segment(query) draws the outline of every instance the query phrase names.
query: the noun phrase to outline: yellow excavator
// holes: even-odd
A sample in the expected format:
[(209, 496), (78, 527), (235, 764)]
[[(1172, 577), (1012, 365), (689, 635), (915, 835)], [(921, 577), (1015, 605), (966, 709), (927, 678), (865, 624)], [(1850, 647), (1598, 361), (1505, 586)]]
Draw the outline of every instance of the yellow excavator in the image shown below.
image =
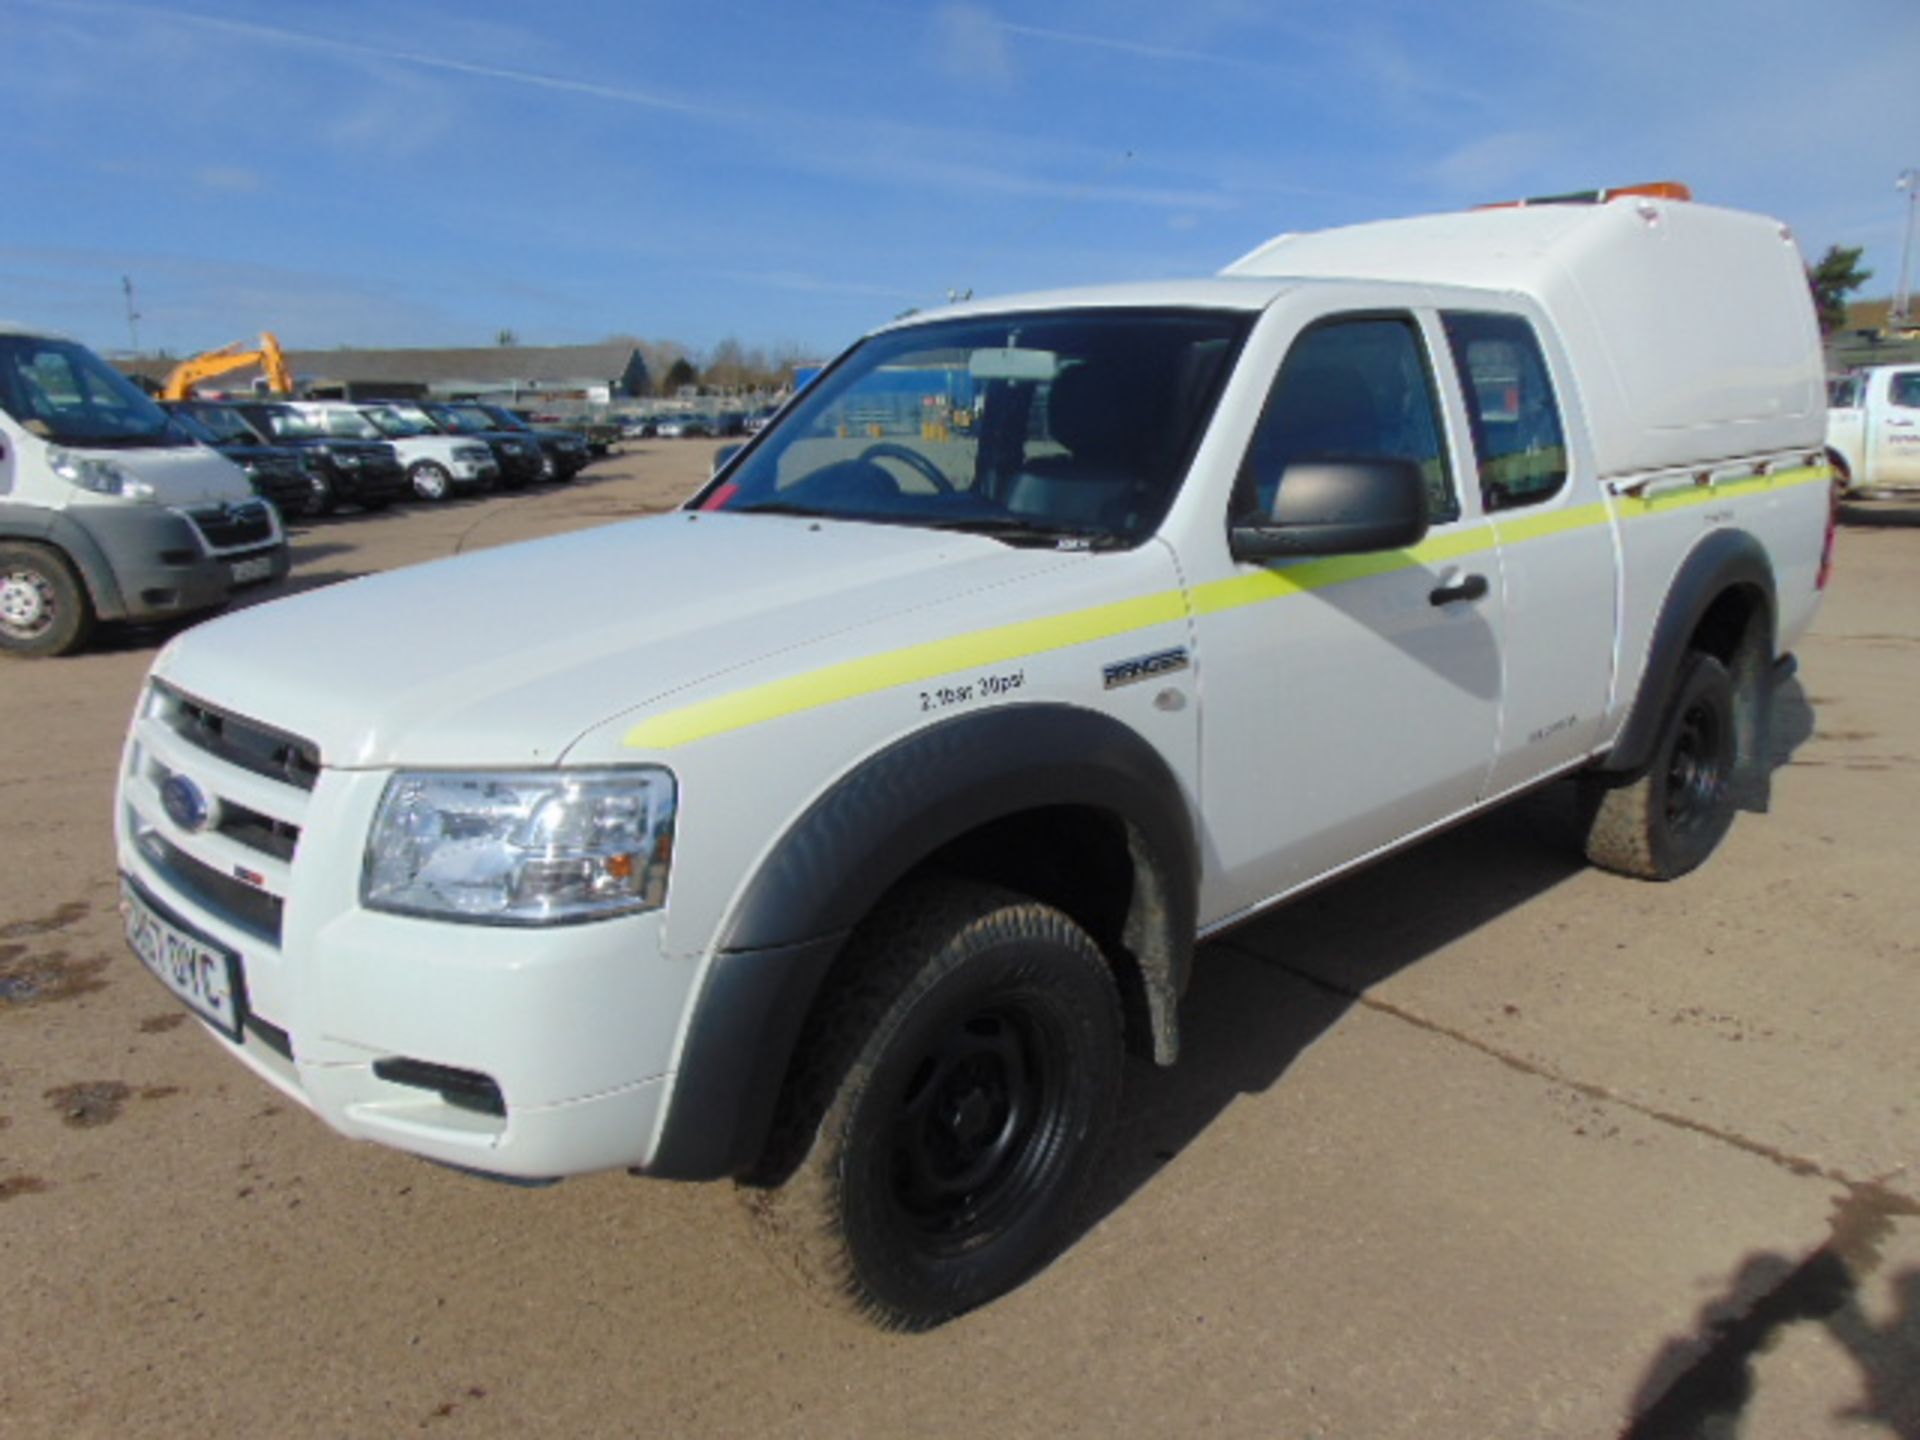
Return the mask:
[(195, 383), (256, 365), (261, 366), (273, 394), (290, 397), (294, 392), (294, 380), (276, 336), (270, 332), (262, 332), (257, 347), (243, 350), (244, 341), (240, 341), (191, 357), (177, 365), (167, 376), (162, 389), (162, 398), (172, 401), (189, 398)]

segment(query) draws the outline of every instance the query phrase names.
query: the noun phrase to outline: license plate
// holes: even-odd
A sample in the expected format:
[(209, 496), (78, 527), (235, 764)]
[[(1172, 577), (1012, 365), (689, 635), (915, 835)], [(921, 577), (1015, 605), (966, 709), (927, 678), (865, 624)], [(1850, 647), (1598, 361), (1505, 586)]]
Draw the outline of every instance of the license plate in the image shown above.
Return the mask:
[(153, 974), (185, 1004), (236, 1041), (240, 1039), (241, 1002), (237, 959), (231, 952), (162, 913), (131, 882), (122, 877), (122, 911), (129, 945)]
[(232, 584), (242, 585), (267, 579), (272, 575), (274, 561), (272, 556), (258, 556), (235, 562), (232, 567)]

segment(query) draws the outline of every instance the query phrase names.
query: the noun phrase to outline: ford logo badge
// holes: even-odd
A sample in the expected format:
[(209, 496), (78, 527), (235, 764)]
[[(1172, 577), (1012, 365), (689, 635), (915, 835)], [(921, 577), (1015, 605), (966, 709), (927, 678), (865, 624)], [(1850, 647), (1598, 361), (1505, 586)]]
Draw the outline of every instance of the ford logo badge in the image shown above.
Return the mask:
[(172, 821), (183, 830), (196, 833), (207, 826), (213, 814), (208, 797), (193, 780), (179, 773), (172, 773), (164, 780), (160, 788), (160, 796), (163, 809)]

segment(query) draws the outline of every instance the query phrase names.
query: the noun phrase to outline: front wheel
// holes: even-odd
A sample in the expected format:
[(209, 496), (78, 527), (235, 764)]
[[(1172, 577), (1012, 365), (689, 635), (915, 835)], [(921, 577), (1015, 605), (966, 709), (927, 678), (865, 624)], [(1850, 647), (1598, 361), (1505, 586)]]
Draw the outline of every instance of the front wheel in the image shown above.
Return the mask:
[(1644, 772), (1624, 781), (1584, 779), (1587, 857), (1601, 867), (1639, 878), (1668, 881), (1690, 872), (1710, 855), (1730, 829), (1735, 811), (1732, 782), (1737, 756), (1734, 690), (1729, 672), (1714, 656), (1691, 651), (1681, 663), (1673, 695), (1650, 761)]
[(891, 1329), (924, 1330), (1007, 1292), (1041, 1269), (1063, 1245), (1114, 1120), (1124, 1055), (1119, 997), (1108, 963), (1085, 931), (1057, 909), (969, 881), (914, 885), (875, 915), (850, 942), (847, 983), (826, 998), (802, 1039), (801, 1077), (775, 1136), (804, 1150), (779, 1188), (749, 1193), (763, 1237), (823, 1296)]
[(437, 502), (446, 500), (451, 493), (452, 482), (449, 470), (434, 462), (421, 460), (409, 468), (408, 475), (414, 494), (423, 501)]
[(37, 544), (0, 545), (0, 652), (33, 657), (65, 654), (82, 646), (94, 626), (94, 613), (83, 583), (64, 557)]

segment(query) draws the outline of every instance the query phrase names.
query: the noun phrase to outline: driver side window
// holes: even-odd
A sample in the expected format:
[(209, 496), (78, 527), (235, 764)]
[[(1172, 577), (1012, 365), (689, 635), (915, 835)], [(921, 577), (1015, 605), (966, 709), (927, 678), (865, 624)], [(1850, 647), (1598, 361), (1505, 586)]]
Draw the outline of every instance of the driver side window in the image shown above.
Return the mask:
[(1322, 322), (1296, 340), (1279, 372), (1246, 455), (1235, 487), (1234, 520), (1256, 522), (1270, 516), (1287, 466), (1303, 461), (1397, 457), (1415, 462), (1426, 479), (1431, 523), (1456, 520), (1462, 512), (1447, 458), (1435, 391), (1420, 334), (1411, 316), (1370, 316)]

